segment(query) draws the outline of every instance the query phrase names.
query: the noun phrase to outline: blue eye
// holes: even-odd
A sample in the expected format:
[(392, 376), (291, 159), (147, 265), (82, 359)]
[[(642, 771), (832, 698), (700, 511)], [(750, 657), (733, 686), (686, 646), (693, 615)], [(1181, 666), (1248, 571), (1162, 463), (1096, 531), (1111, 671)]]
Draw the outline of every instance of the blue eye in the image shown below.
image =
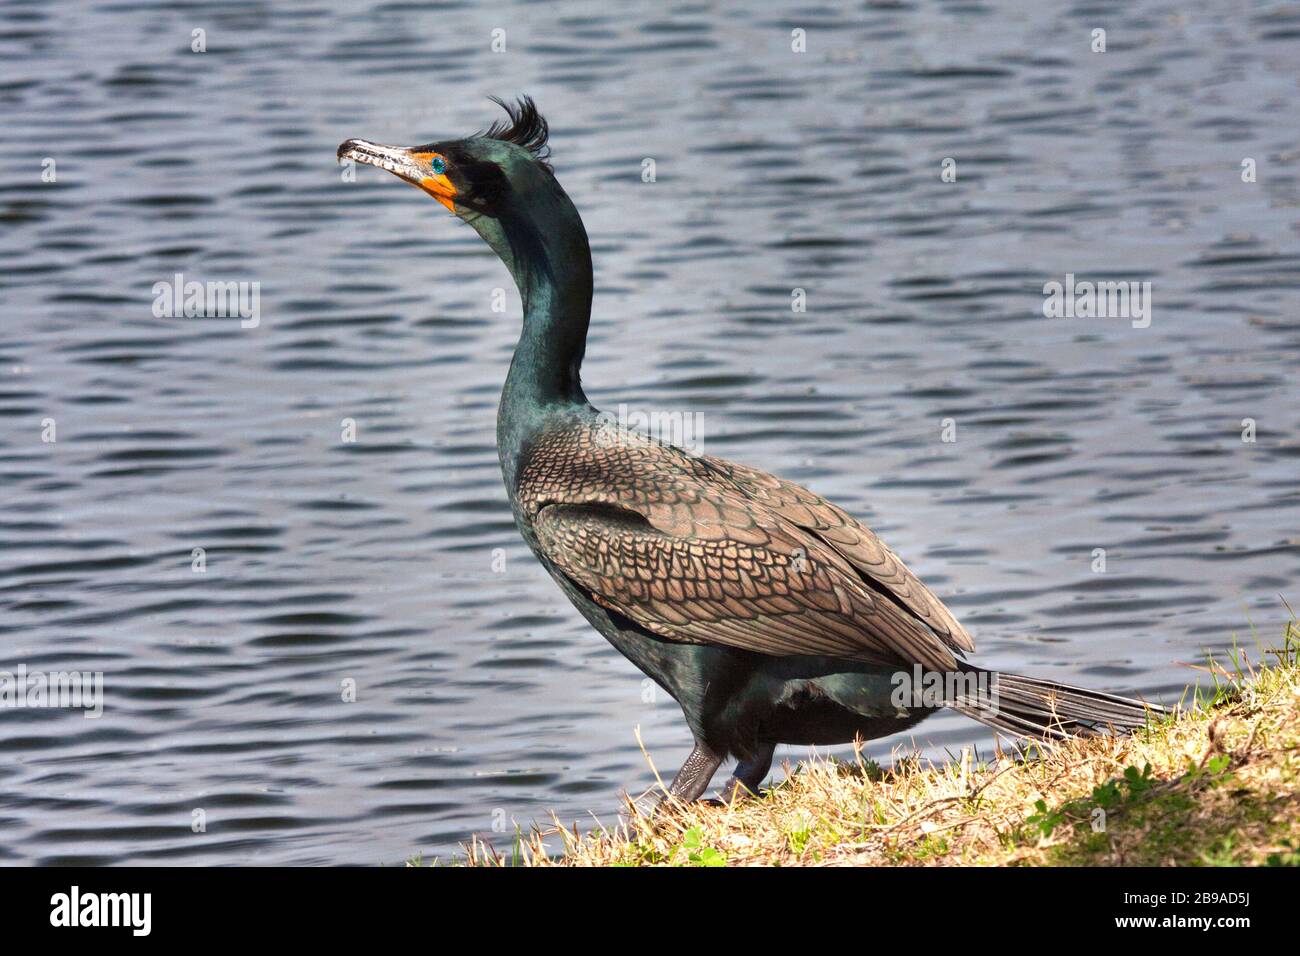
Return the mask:
[(443, 158), (436, 155), (431, 162), (431, 167), (433, 172), (440, 175), (445, 173), (446, 168), (446, 164)]

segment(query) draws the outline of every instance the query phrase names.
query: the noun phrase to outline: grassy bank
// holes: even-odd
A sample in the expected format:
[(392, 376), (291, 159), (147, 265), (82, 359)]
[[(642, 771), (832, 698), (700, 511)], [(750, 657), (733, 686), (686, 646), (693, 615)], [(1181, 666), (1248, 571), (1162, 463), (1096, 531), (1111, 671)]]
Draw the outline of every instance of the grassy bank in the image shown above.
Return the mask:
[[(1160, 865), (1300, 865), (1300, 630), (1292, 620), (1263, 667), (1243, 656), (1206, 666), (1214, 691), (1183, 712), (1132, 736), (1036, 745), (1024, 754), (1000, 753), (979, 764), (966, 754), (943, 766), (904, 756), (886, 770), (869, 762), (812, 761), (763, 796), (728, 807), (703, 804), (682, 806), (653, 820), (635, 813), (617, 827), (584, 835), (562, 827), (517, 836), (512, 846), (469, 845), (468, 863), (482, 865)], [(547, 836), (563, 850), (547, 855), (542, 840)]]

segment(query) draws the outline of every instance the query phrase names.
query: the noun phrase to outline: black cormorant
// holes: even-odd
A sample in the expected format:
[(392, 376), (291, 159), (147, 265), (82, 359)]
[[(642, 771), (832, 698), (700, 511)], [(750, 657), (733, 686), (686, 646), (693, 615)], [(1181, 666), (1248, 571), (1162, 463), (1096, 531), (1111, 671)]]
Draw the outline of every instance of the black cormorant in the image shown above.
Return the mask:
[[(1045, 680), (979, 669), (960, 658), (974, 649), (971, 637), (946, 607), (871, 530), (834, 504), (793, 483), (722, 459), (699, 456), (616, 428), (589, 403), (579, 382), (593, 292), (591, 255), (583, 221), (547, 162), (547, 124), (529, 98), (505, 107), (509, 118), (476, 135), (405, 148), (349, 139), (338, 148), (338, 158), (378, 166), (422, 190), (473, 227), (504, 262), (522, 295), (523, 326), (500, 400), (497, 428), (499, 458), (516, 523), (529, 547), (584, 617), (621, 652), (681, 704), (695, 747), (670, 786), (670, 794), (685, 801), (700, 797), (724, 758), (740, 761), (725, 791), (730, 798), (754, 791), (768, 774), (775, 744), (824, 745), (891, 736), (946, 705), (1000, 730), (1031, 737), (1065, 737), (1141, 727), (1153, 705)], [(918, 683), (939, 692), (927, 699)]]

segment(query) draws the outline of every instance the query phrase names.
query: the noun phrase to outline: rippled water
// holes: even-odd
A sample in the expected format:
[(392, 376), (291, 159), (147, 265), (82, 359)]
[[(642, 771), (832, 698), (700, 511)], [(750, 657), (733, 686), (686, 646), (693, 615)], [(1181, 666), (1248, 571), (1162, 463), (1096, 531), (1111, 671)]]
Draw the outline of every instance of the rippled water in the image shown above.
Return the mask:
[[(585, 380), (597, 406), (702, 414), (704, 449), (800, 480), (870, 520), (976, 634), (980, 663), (1176, 699), (1202, 649), (1275, 634), (1299, 570), (1297, 316), (1300, 7), (1271, 5), (910, 3), (711, 9), (710, 5), (552, 4), (206, 4), (179, 10), (139, 3), (9, 2), (0, 13), (2, 284), (0, 288), (0, 669), (103, 671), (105, 712), (97, 721), (70, 710), (0, 710), (0, 859), (14, 862), (377, 863), (440, 853), (513, 820), (615, 818), (619, 791), (651, 784), (633, 729), (668, 773), (690, 741), (678, 710), (584, 624), (525, 551), (512, 525), (493, 449), (495, 403), (519, 323), (513, 287), (505, 314), (491, 308), (507, 274), (469, 229), (375, 169), (342, 182), (333, 149), (346, 136), (407, 143), (469, 132), (496, 117), (484, 96), (531, 92), (553, 123), (554, 164), (592, 234), (598, 296)], [(1044, 318), (1042, 286), (1065, 277), (1152, 282), (1153, 320)], [(152, 286), (182, 272), (187, 279), (260, 282), (260, 325), (227, 318), (155, 318)], [(953, 714), (918, 727), (917, 747), (990, 742), (984, 728)], [(791, 30), (807, 30), (807, 53), (791, 52)], [(1107, 52), (1090, 52), (1095, 27), (1107, 29)], [(190, 52), (193, 29), (206, 30), (207, 53)], [(1257, 421), (1258, 441), (1242, 442), (1242, 418)], [(57, 183), (42, 183), (42, 159), (55, 159)], [(793, 288), (806, 290), (807, 312), (791, 312)], [(957, 182), (941, 181), (943, 159), (957, 160)], [(493, 29), (505, 28), (506, 52), (491, 52)]]

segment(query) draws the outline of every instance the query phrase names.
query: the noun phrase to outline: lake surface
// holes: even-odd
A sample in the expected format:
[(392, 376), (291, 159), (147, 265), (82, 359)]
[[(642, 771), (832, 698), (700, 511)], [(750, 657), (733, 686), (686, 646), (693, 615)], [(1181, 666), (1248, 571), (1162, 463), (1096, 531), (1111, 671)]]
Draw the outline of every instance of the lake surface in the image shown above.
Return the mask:
[[(616, 820), (620, 794), (653, 784), (634, 732), (668, 776), (691, 746), (680, 712), (581, 620), (525, 550), (512, 523), (494, 451), (494, 408), (518, 329), (518, 299), (503, 268), (467, 226), (377, 169), (343, 180), (334, 149), (347, 136), (409, 144), (466, 134), (500, 115), (484, 97), (532, 93), (552, 123), (555, 171), (586, 218), (598, 287), (584, 382), (598, 407), (699, 416), (703, 449), (797, 479), (868, 520), (970, 627), (985, 665), (1176, 701), (1206, 650), (1276, 641), (1300, 570), (1300, 173), (1300, 9), (1228, 3), (898, 3), (812, 6), (675, 4), (212, 4), (177, 10), (146, 3), (8, 2), (0, 13), (0, 253), (0, 670), (103, 672), (104, 712), (94, 720), (73, 709), (0, 709), (0, 863), (384, 864), (450, 853), (476, 832), (507, 846), (514, 822)], [(1044, 286), (1076, 280), (1151, 282), (1151, 319), (1044, 317)], [(260, 283), (260, 319), (156, 317), (154, 285), (184, 279)], [(991, 745), (984, 727), (946, 713), (868, 752)]]

